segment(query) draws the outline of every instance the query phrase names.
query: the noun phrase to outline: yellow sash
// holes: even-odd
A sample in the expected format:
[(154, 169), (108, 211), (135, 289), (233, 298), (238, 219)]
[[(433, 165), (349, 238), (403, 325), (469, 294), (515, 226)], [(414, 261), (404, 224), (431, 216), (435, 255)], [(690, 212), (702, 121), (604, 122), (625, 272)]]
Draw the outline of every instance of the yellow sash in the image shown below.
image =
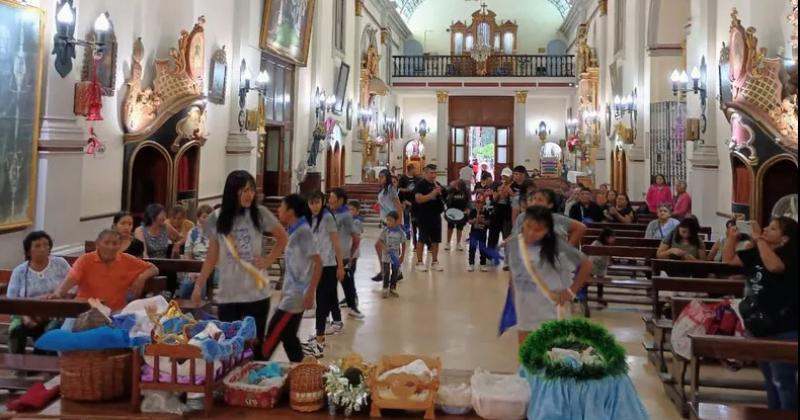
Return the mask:
[(241, 259), (236, 249), (236, 247), (233, 241), (230, 237), (230, 235), (224, 235), (223, 237), (226, 245), (232, 256), (254, 280), (257, 288), (260, 289), (264, 288), (268, 283), (267, 279), (263, 275), (259, 269), (258, 269), (250, 263)]
[(556, 306), (556, 310), (557, 320), (567, 319), (569, 316), (570, 305), (558, 305), (557, 303), (558, 296), (552, 291), (546, 285), (539, 276), (530, 261), (526, 242), (522, 234), (518, 234), (518, 243), (523, 264), (527, 272), (533, 281), (542, 292), (546, 298)]

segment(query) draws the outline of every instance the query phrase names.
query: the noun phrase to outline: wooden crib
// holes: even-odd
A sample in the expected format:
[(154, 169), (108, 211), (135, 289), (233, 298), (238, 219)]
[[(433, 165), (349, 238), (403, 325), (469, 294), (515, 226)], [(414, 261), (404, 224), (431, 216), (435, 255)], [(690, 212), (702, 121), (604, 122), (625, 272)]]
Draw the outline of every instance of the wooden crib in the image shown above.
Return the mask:
[[(431, 420), (435, 419), (435, 404), (437, 399), (439, 384), (439, 377), (441, 370), (441, 363), (439, 359), (412, 355), (397, 355), (395, 356), (384, 356), (376, 367), (371, 372), (369, 379), (370, 390), (372, 402), (370, 417), (381, 417), (380, 409), (395, 409), (425, 411), (424, 419)], [(378, 379), (382, 373), (408, 364), (418, 359), (422, 360), (430, 370), (435, 371), (433, 378), (428, 382), (417, 376), (406, 374), (398, 374), (392, 375), (383, 380)], [(381, 395), (391, 394), (390, 398)]]

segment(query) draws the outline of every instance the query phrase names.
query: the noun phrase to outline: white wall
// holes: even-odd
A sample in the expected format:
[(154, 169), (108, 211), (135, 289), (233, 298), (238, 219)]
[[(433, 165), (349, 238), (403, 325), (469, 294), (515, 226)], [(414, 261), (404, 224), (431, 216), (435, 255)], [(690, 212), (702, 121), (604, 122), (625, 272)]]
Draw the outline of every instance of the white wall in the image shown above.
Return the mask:
[[(565, 126), (566, 112), (570, 98), (566, 97), (544, 97), (531, 95), (527, 97), (526, 110), (526, 127), (524, 139), (514, 138), (514, 165), (523, 165), (529, 170), (540, 168), (540, 152), (542, 144), (546, 142), (558, 142), (565, 139)], [(550, 127), (551, 133), (543, 143), (536, 133), (542, 120)]]
[(447, 156), (438, 156), (437, 149), (438, 142), (448, 142), (448, 133), (437, 133), (438, 116), (437, 118), (437, 99), (435, 95), (432, 94), (428, 95), (399, 95), (397, 99), (401, 107), (404, 116), (403, 127), (404, 138), (398, 141), (398, 145), (394, 150), (398, 152), (393, 154), (395, 158), (398, 154), (402, 157), (401, 145), (405, 144), (408, 140), (419, 137), (415, 130), (418, 127), (421, 120), (425, 119), (429, 131), (424, 140), (426, 160), (429, 163), (435, 163), (442, 169), (446, 164)]

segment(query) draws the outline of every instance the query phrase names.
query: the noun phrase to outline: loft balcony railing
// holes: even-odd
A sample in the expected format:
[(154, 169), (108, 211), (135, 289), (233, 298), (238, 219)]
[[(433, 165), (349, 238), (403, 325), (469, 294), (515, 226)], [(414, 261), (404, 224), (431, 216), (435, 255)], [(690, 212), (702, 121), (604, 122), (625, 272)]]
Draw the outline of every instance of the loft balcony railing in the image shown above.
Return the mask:
[(393, 56), (393, 77), (539, 77), (575, 77), (575, 55), (493, 55), (486, 61), (486, 75), (478, 75), (478, 64), (473, 58), (466, 56), (428, 55), (420, 56)]

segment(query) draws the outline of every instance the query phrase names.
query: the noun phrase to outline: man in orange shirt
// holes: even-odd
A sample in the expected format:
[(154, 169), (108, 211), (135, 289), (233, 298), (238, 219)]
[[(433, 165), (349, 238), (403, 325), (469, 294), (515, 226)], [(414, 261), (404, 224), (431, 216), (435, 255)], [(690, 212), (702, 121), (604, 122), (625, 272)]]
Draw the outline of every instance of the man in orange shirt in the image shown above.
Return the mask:
[(101, 232), (98, 236), (96, 242), (96, 251), (81, 256), (74, 264), (68, 276), (55, 292), (53, 297), (61, 298), (77, 284), (78, 288), (77, 299), (98, 298), (113, 311), (118, 311), (124, 308), (128, 290), (137, 298), (141, 295), (145, 282), (158, 274), (158, 269), (152, 264), (120, 252), (121, 240), (120, 234), (115, 230), (108, 229)]

